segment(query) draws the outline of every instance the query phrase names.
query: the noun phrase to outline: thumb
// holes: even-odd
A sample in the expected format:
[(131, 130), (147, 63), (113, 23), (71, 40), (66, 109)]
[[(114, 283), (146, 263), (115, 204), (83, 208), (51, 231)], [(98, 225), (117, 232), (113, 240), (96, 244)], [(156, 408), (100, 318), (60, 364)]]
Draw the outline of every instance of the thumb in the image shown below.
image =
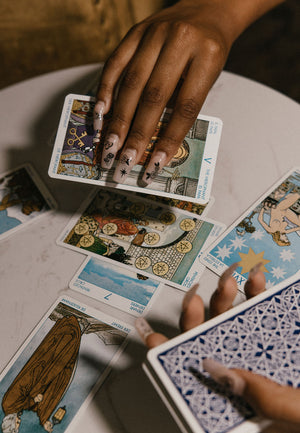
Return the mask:
[(238, 369), (229, 369), (221, 364), (212, 359), (203, 359), (203, 367), (217, 383), (228, 385), (230, 389), (234, 394), (239, 395), (247, 401), (257, 414), (269, 419), (291, 423), (300, 426), (300, 390), (289, 386), (284, 386), (258, 374), (249, 371)]

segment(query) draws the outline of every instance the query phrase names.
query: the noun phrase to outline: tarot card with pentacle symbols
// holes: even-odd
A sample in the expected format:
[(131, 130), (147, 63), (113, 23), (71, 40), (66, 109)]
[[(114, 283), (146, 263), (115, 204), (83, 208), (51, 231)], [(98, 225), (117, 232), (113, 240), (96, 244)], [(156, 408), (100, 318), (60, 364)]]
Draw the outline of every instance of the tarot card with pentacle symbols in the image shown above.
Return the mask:
[(128, 191), (118, 191), (114, 189), (99, 187), (94, 190), (71, 220), (59, 238), (57, 244), (100, 259), (136, 273), (140, 276), (149, 277), (185, 290), (198, 281), (204, 268), (199, 259), (202, 249), (220, 235), (224, 228), (222, 224), (195, 214), (146, 199)]
[(230, 368), (239, 368), (249, 370), (266, 377), (280, 384), (300, 388), (300, 340), (299, 336), (300, 314), (300, 272), (297, 275), (280, 284), (187, 332), (149, 351), (143, 367), (155, 387), (177, 422), (183, 432), (204, 433), (226, 433), (232, 430), (236, 433), (255, 432), (261, 431), (259, 427), (267, 422), (256, 416), (252, 408), (240, 397), (235, 396), (224, 386), (218, 385), (208, 374), (203, 367), (203, 359), (212, 359)]
[(101, 166), (101, 155), (108, 124), (111, 116), (111, 111), (104, 116), (103, 128), (100, 133), (93, 130), (93, 110), (96, 99), (90, 96), (70, 94), (66, 97), (56, 137), (52, 156), (49, 168), (49, 175), (55, 178), (87, 183), (102, 186), (106, 185), (118, 189), (127, 190), (157, 195), (183, 201), (188, 201), (204, 205), (209, 202), (213, 180), (222, 128), (222, 121), (217, 118), (200, 114), (187, 134), (178, 150), (166, 167), (162, 168), (149, 185), (146, 186), (140, 181), (151, 156), (155, 144), (166, 127), (172, 114), (169, 108), (165, 110), (141, 159), (128, 174), (125, 166), (122, 170), (121, 176), (127, 176), (123, 183), (115, 183), (112, 179), (120, 153), (109, 153), (107, 164), (110, 159), (115, 157), (115, 161), (112, 167), (106, 168)]
[(273, 186), (255, 203), (206, 250), (201, 257), (201, 262), (220, 276), (231, 264), (237, 262), (238, 266), (234, 274), (240, 289), (242, 290), (251, 268), (260, 263), (266, 278), (266, 288), (271, 287), (296, 273), (300, 268), (299, 256), (300, 252), (300, 168), (294, 168)]

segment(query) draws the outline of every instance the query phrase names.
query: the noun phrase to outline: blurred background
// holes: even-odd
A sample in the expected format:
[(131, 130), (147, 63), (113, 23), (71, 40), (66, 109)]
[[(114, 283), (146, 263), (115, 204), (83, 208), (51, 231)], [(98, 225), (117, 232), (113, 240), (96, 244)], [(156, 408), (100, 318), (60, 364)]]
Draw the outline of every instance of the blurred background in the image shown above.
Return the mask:
[[(170, 0), (50, 0), (43, 2), (39, 0), (0, 0), (0, 54), (1, 58), (0, 79), (0, 88), (51, 71), (73, 66), (104, 61), (132, 25), (164, 6), (174, 3)], [(225, 69), (260, 82), (269, 86), (300, 102), (300, 63), (299, 59), (300, 49), (299, 43), (300, 25), (300, 0), (288, 0), (267, 14), (247, 29), (235, 43), (228, 59)]]

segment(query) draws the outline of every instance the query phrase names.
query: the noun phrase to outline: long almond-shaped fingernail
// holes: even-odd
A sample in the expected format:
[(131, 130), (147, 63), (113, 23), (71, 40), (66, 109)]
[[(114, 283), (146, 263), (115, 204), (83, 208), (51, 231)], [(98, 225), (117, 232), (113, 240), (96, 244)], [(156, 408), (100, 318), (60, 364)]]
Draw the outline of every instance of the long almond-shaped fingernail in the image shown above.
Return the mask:
[(246, 381), (235, 372), (233, 370), (229, 369), (222, 364), (210, 358), (205, 358), (202, 362), (203, 367), (218, 384), (228, 387), (231, 392), (236, 395), (241, 396), (243, 395), (246, 385)]
[(256, 274), (260, 271), (263, 264), (264, 263), (260, 262), (258, 263), (252, 267), (250, 271), (249, 272), (248, 276), (248, 280), (252, 279)]
[(200, 284), (196, 283), (187, 291), (183, 299), (182, 306), (182, 310), (183, 312), (186, 311), (191, 300), (197, 291), (199, 285)]
[(113, 177), (113, 180), (118, 183), (124, 183), (128, 175), (135, 164), (136, 160), (136, 157), (137, 153), (135, 149), (126, 149), (120, 156), (120, 158), (115, 170)]
[(119, 148), (119, 137), (115, 134), (109, 134), (105, 139), (103, 147), (102, 154), (101, 167), (103, 168), (110, 169), (112, 166)]
[(93, 113), (93, 124), (94, 130), (99, 131), (102, 129), (103, 123), (103, 118), (105, 105), (103, 101), (97, 101), (97, 102), (95, 105)]
[(158, 152), (154, 152), (145, 170), (144, 174), (141, 180), (147, 184), (150, 184), (153, 180), (161, 171), (163, 167), (164, 167), (167, 160), (167, 155), (165, 152), (161, 151), (156, 151)]
[(226, 269), (221, 276), (219, 280), (218, 288), (222, 288), (225, 282), (234, 272), (238, 266), (238, 262), (235, 262)]
[(144, 343), (146, 343), (147, 338), (150, 334), (154, 333), (154, 331), (149, 324), (144, 318), (140, 317), (136, 319), (135, 323), (135, 327)]

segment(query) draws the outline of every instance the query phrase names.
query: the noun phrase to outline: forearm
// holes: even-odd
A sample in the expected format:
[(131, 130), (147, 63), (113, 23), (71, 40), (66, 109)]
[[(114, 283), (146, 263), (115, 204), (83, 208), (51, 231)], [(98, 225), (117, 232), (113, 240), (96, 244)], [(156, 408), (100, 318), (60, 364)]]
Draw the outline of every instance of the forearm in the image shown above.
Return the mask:
[(233, 43), (244, 30), (263, 15), (272, 9), (285, 1), (286, 0), (180, 0), (180, 3), (186, 4), (188, 6), (192, 6), (201, 8), (210, 5), (210, 6), (214, 5), (215, 12), (221, 22), (224, 29), (230, 40), (227, 42)]

